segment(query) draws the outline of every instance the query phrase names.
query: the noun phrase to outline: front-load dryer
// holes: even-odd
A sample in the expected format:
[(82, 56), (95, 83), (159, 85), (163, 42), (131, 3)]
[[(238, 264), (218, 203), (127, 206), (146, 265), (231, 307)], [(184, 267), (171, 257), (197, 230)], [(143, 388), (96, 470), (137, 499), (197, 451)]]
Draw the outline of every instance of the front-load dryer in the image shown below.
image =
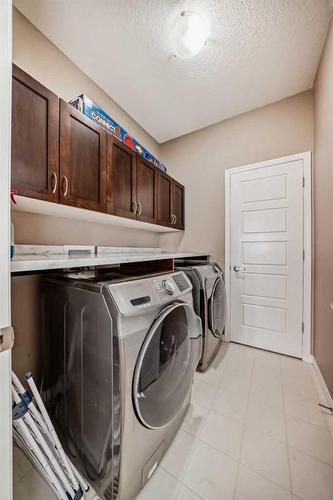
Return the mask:
[(48, 279), (45, 285), (45, 339), (48, 345), (44, 350), (44, 397), (63, 434), (63, 440), (81, 470), (101, 497), (110, 500), (133, 500), (153, 473), (180, 426), (190, 402), (193, 377), (201, 354), (201, 319), (194, 313), (191, 282), (183, 272), (174, 272), (165, 275), (113, 281)]
[(176, 269), (184, 271), (190, 280), (193, 286), (193, 292), (194, 308), (197, 314), (201, 317), (202, 323), (202, 333), (203, 337), (201, 358), (198, 367), (198, 371), (205, 371), (211, 364), (220, 349), (224, 333), (226, 318), (226, 295), (224, 279), (224, 273), (218, 264), (214, 263), (197, 263), (184, 260), (176, 262)]

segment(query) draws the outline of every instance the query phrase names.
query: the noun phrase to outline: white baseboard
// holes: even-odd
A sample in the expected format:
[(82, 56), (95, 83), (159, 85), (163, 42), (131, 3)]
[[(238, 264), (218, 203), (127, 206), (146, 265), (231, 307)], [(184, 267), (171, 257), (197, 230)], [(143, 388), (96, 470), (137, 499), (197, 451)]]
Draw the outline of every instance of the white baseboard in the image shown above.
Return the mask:
[(302, 360), (307, 363), (312, 364), (314, 363), (314, 358), (312, 354), (308, 354), (310, 355), (303, 356)]
[(316, 377), (315, 378), (315, 384), (316, 382), (320, 385), (319, 389), (320, 389), (319, 393), (322, 394), (323, 402), (323, 404), (325, 404), (328, 406), (333, 407), (333, 400), (322, 374), (318, 364), (314, 356), (313, 357), (313, 366)]

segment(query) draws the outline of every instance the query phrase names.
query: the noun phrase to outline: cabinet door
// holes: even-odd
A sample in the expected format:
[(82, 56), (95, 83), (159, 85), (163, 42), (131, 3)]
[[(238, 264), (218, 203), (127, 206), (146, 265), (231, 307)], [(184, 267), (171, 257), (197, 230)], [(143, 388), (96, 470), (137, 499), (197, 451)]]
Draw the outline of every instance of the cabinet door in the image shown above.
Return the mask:
[(81, 113), (72, 106), (61, 100), (60, 107), (60, 202), (66, 204), (82, 208), (99, 211), (106, 211), (106, 131)]
[(137, 204), (137, 219), (147, 222), (153, 223), (157, 223), (157, 175), (158, 173), (156, 167), (150, 162), (139, 156), (137, 156), (137, 194), (136, 198)]
[(136, 154), (128, 147), (108, 134), (108, 159), (107, 196), (108, 203), (107, 209), (109, 213), (123, 217), (135, 219), (137, 215), (136, 190)]
[(158, 224), (168, 226), (172, 226), (172, 190), (173, 180), (166, 174), (162, 172), (158, 172)]
[(59, 173), (58, 141), (59, 119), (59, 110), (58, 97), (15, 65), (13, 65), (12, 94), (12, 187), (17, 189), (20, 195), (51, 201), (58, 201)]
[(177, 182), (178, 181), (173, 181), (173, 192), (172, 209), (172, 213), (174, 216), (173, 221), (174, 219), (174, 227), (178, 229), (184, 229), (185, 224), (184, 217), (185, 211), (184, 207), (185, 201), (185, 191), (184, 186)]

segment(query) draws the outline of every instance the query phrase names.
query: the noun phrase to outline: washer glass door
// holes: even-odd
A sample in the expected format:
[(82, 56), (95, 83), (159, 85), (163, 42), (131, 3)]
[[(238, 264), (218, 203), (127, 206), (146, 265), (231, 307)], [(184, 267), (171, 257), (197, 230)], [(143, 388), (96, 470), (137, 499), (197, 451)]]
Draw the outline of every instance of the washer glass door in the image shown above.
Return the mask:
[(222, 277), (219, 277), (214, 283), (211, 295), (209, 302), (209, 325), (210, 329), (215, 336), (219, 338), (223, 335), (225, 326), (226, 316), (226, 296), (225, 285)]
[(193, 308), (185, 303), (177, 302), (165, 308), (157, 317), (144, 340), (135, 369), (133, 387), (133, 400), (137, 415), (143, 424), (149, 428), (158, 428), (163, 427), (170, 423), (183, 407), (184, 402), (190, 390), (196, 368), (199, 361), (201, 348), (201, 322), (199, 317), (195, 315)]

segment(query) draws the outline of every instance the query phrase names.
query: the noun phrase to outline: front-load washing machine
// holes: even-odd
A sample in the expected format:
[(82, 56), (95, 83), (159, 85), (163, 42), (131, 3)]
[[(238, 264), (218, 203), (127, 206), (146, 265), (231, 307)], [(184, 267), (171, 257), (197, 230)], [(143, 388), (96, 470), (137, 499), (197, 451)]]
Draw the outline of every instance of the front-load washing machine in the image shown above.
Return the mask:
[(44, 304), (44, 351), (43, 396), (58, 425), (67, 449), (71, 452), (73, 459), (101, 497), (110, 500), (133, 500), (153, 473), (180, 426), (190, 402), (193, 377), (201, 354), (201, 319), (194, 313), (191, 282), (182, 271), (159, 276), (101, 282), (94, 278), (86, 279), (49, 278), (45, 283)]
[(184, 271), (190, 280), (193, 286), (193, 296), (195, 312), (201, 317), (202, 323), (202, 331), (203, 337), (201, 358), (198, 367), (198, 371), (205, 371), (210, 365), (220, 349), (224, 333), (226, 318), (226, 295), (224, 279), (224, 273), (218, 264), (205, 262), (201, 263), (182, 260), (184, 261), (176, 261), (176, 269)]

